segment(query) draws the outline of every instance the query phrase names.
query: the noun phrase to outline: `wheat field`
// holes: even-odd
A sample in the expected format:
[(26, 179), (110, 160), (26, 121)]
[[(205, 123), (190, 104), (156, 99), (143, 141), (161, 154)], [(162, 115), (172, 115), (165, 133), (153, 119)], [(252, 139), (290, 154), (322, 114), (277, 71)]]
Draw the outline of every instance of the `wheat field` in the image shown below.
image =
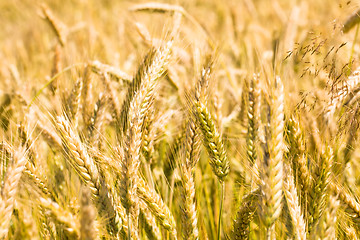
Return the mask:
[(336, 0), (257, 0), (171, 0), (159, 2), (131, 1), (10, 0), (0, 2), (0, 152), (0, 239), (164, 239), (358, 239), (360, 232), (360, 151), (359, 143), (360, 89), (359, 1)]

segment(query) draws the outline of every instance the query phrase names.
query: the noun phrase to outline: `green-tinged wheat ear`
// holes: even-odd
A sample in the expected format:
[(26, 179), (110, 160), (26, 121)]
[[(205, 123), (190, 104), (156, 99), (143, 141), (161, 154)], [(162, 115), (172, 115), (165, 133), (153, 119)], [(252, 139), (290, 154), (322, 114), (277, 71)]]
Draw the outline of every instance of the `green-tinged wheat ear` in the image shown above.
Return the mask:
[(256, 203), (258, 200), (259, 195), (261, 190), (257, 189), (255, 190), (244, 197), (243, 198), (241, 205), (236, 214), (236, 216), (234, 220), (233, 225), (232, 235), (234, 240), (244, 240), (249, 239), (250, 228), (250, 224), (252, 221), (254, 217), (257, 208), (257, 204)]
[(324, 149), (320, 156), (319, 162), (316, 168), (313, 181), (309, 195), (309, 204), (308, 208), (309, 212), (308, 221), (308, 232), (310, 233), (315, 227), (323, 213), (325, 206), (327, 206), (329, 195), (328, 186), (330, 182), (331, 168), (333, 160), (333, 153), (332, 148), (328, 147)]
[(24, 148), (19, 148), (13, 152), (12, 157), (13, 163), (6, 169), (6, 174), (1, 191), (0, 206), (0, 239), (5, 238), (8, 232), (9, 227), (14, 206), (14, 203), (18, 188), (18, 184), (25, 168), (25, 166), (28, 160), (26, 156)]
[(73, 239), (78, 239), (80, 235), (79, 234), (79, 229), (78, 222), (74, 215), (68, 211), (61, 207), (55, 202), (48, 198), (40, 198), (40, 205), (44, 210), (46, 216), (51, 218), (57, 226), (61, 227), (66, 238)]
[(287, 168), (287, 173), (284, 182), (284, 193), (286, 198), (289, 211), (295, 231), (296, 235), (297, 240), (305, 240), (306, 238), (306, 225), (303, 216), (298, 196), (297, 190), (295, 184), (294, 177), (290, 167), (289, 165)]
[(247, 142), (247, 153), (248, 159), (252, 165), (255, 163), (257, 158), (256, 144), (258, 132), (259, 123), (260, 119), (259, 117), (260, 109), (259, 102), (260, 104), (259, 78), (256, 74), (252, 80), (251, 80), (249, 84), (248, 101), (248, 108), (247, 112), (248, 118), (248, 126), (246, 142)]
[(267, 229), (267, 238), (274, 238), (275, 222), (279, 217), (282, 209), (283, 185), (283, 163), (284, 141), (283, 135), (284, 131), (284, 89), (281, 81), (278, 76), (275, 80), (274, 91), (272, 97), (272, 102), (270, 108), (270, 116), (268, 116), (270, 123), (270, 131), (267, 135), (263, 159), (261, 164), (260, 175), (261, 180), (260, 187), (261, 192), (260, 209), (260, 217), (262, 225)]
[(162, 239), (162, 235), (160, 230), (157, 225), (156, 219), (149, 209), (147, 207), (145, 203), (141, 200), (140, 202), (139, 200), (140, 210), (140, 219), (142, 223), (143, 221), (143, 227), (145, 230), (145, 232), (149, 239), (160, 240)]
[(195, 101), (193, 105), (193, 109), (192, 110), (194, 114), (199, 128), (202, 133), (204, 145), (210, 157), (209, 161), (213, 171), (220, 181), (222, 182), (229, 172), (230, 168), (229, 164), (221, 137), (216, 128), (212, 117), (209, 111), (205, 105), (199, 101)]
[(144, 83), (148, 84), (152, 84), (162, 76), (165, 70), (170, 59), (172, 43), (173, 43), (171, 40), (164, 45), (158, 48), (152, 48), (149, 52), (144, 59), (142, 63), (139, 67), (136, 74), (131, 82), (123, 104), (121, 110), (119, 118), (119, 122), (122, 134), (126, 134), (129, 124), (129, 118), (128, 120), (130, 104), (132, 102), (135, 95), (139, 90), (141, 85)]
[(91, 194), (89, 189), (88, 188), (84, 188), (82, 192), (81, 198), (80, 219), (80, 240), (92, 240), (99, 239), (98, 236), (97, 230), (96, 215), (95, 209), (91, 202)]
[(62, 117), (57, 117), (57, 129), (61, 136), (65, 153), (70, 164), (83, 182), (87, 184), (91, 190), (92, 196), (98, 206), (99, 215), (105, 217), (109, 221), (107, 226), (110, 234), (117, 235), (121, 229), (121, 219), (117, 211), (117, 207), (114, 205), (113, 200), (106, 185), (100, 177), (99, 172), (93, 160), (89, 155), (85, 147), (76, 133), (72, 129), (68, 120), (61, 116)]
[(173, 239), (177, 239), (176, 223), (173, 216), (170, 211), (168, 207), (163, 201), (161, 197), (151, 188), (148, 185), (141, 177), (138, 177), (138, 193), (140, 198), (145, 202), (152, 213), (157, 219), (162, 226), (170, 233)]

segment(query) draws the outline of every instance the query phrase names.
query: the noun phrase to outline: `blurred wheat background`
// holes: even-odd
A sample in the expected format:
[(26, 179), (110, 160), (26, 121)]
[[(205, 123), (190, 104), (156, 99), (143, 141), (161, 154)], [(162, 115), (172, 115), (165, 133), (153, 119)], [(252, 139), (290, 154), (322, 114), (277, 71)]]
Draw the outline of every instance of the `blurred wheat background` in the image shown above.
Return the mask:
[(10, 0), (0, 2), (0, 182), (0, 239), (296, 239), (357, 239), (360, 234), (360, 161), (359, 134), (360, 92), (359, 1), (235, 0), (184, 0), (157, 2), (105, 0), (52, 1)]

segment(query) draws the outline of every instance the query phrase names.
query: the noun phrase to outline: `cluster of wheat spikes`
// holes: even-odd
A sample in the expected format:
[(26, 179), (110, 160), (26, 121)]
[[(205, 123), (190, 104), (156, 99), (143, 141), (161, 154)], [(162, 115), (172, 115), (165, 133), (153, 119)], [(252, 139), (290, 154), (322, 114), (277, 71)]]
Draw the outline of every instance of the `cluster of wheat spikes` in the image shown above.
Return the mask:
[[(354, 27), (360, 22), (359, 12), (350, 1), (337, 6), (337, 0), (328, 0), (332, 10), (313, 13), (324, 5), (315, 1), (274, 1), (270, 8), (265, 1), (192, 1), (185, 4), (145, 3), (128, 5), (114, 1), (55, 1), (34, 5), (31, 0), (0, 2), (0, 22), (6, 21), (4, 34), (0, 33), (0, 163), (0, 239), (239, 239), (358, 239), (360, 235), (360, 151), (359, 144), (360, 92), (360, 52)], [(13, 38), (8, 31), (15, 28), (19, 31)]]

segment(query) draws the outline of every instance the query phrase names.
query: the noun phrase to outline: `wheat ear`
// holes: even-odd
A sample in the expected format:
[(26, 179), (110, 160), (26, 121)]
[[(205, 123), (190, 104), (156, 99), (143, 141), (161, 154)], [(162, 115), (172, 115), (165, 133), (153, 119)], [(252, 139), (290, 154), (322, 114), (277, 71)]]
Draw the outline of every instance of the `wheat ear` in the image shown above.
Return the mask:
[(149, 239), (159, 240), (163, 239), (162, 238), (161, 232), (157, 225), (156, 219), (149, 209), (147, 207), (145, 203), (141, 200), (140, 202), (139, 200), (140, 210), (140, 218), (144, 224), (144, 226), (145, 232)]
[(70, 95), (67, 100), (67, 105), (68, 115), (69, 119), (73, 122), (76, 127), (78, 123), (78, 115), (79, 111), (81, 108), (81, 96), (83, 85), (83, 81), (80, 77), (76, 82), (72, 90)]
[(360, 82), (360, 68), (357, 68), (348, 78), (344, 86), (337, 90), (326, 108), (325, 113), (325, 119), (327, 123), (331, 123), (333, 117), (337, 109), (339, 109), (346, 98), (350, 96), (351, 97), (349, 94), (353, 92), (358, 86)]
[(112, 202), (112, 198), (103, 181), (100, 177), (98, 170), (93, 160), (89, 155), (85, 147), (81, 142), (78, 136), (72, 129), (68, 120), (61, 116), (62, 117), (57, 117), (57, 128), (62, 138), (64, 148), (71, 166), (72, 166), (81, 179), (89, 186), (93, 197), (97, 203), (100, 216), (104, 216), (108, 218), (109, 223), (108, 227), (111, 234), (117, 235), (121, 228), (121, 220), (116, 208)]
[(155, 49), (151, 49), (147, 55), (138, 69), (136, 74), (131, 82), (124, 102), (122, 106), (119, 118), (119, 122), (121, 129), (122, 133), (125, 134), (128, 128), (129, 122), (128, 116), (130, 115), (129, 112), (130, 104), (133, 100), (134, 96), (139, 90), (143, 82), (147, 84), (154, 84), (155, 81), (161, 77), (165, 70), (170, 58), (172, 43), (174, 42), (170, 41), (163, 46)]
[(296, 234), (296, 238), (299, 240), (306, 240), (306, 226), (305, 221), (303, 217), (297, 192), (294, 180), (294, 177), (292, 172), (290, 166), (287, 167), (287, 172), (284, 183), (284, 191), (288, 206), (289, 211), (292, 219), (293, 225), (295, 229)]
[(259, 76), (255, 75), (254, 76), (252, 80), (251, 80), (249, 85), (248, 102), (248, 109), (247, 113), (248, 117), (248, 126), (246, 142), (247, 142), (247, 153), (248, 159), (252, 165), (255, 163), (257, 159), (256, 145), (258, 130), (257, 132), (258, 127), (260, 107), (259, 104), (260, 100), (259, 81)]
[(98, 61), (93, 61), (89, 63), (89, 65), (94, 72), (101, 75), (107, 74), (112, 78), (116, 79), (117, 81), (121, 81), (125, 83), (126, 84), (130, 84), (131, 80), (130, 81), (131, 77), (128, 74), (115, 67), (108, 65), (102, 63)]
[(197, 121), (196, 121), (203, 136), (204, 145), (209, 155), (210, 159), (210, 164), (213, 171), (221, 183), (228, 174), (230, 169), (229, 162), (226, 155), (223, 143), (221, 137), (216, 128), (212, 117), (206, 106), (202, 103), (198, 101), (195, 101), (193, 111)]
[(142, 135), (142, 126), (146, 111), (148, 111), (153, 100), (154, 92), (157, 83), (157, 79), (161, 76), (163, 69), (165, 63), (169, 57), (172, 42), (170, 41), (166, 46), (166, 51), (163, 49), (161, 50), (168, 53), (155, 54), (155, 58), (150, 66), (145, 66), (149, 69), (142, 75), (141, 84), (137, 92), (134, 94), (133, 99), (127, 111), (130, 117), (129, 124), (129, 131), (127, 132), (126, 145), (126, 152), (124, 161), (122, 165), (121, 195), (123, 204), (127, 211), (128, 219), (132, 221), (128, 223), (136, 229), (131, 230), (132, 235), (137, 233), (138, 219), (139, 212), (137, 194), (137, 176), (140, 163), (140, 154)]
[(58, 78), (56, 77), (55, 76), (60, 73), (62, 66), (61, 60), (62, 54), (61, 44), (56, 44), (54, 52), (54, 58), (53, 67), (51, 73), (51, 77), (53, 80), (50, 85), (50, 88), (53, 93), (55, 93), (58, 86)]
[(268, 147), (268, 154), (264, 153), (262, 164), (262, 168), (260, 172), (261, 182), (260, 187), (261, 191), (260, 212), (260, 218), (262, 223), (267, 230), (267, 238), (274, 238), (275, 230), (275, 221), (279, 218), (282, 207), (282, 200), (283, 194), (282, 190), (283, 186), (283, 163), (284, 141), (283, 137), (284, 127), (284, 89), (280, 78), (276, 76), (270, 112), (270, 127), (271, 131), (270, 136), (267, 137)]
[(45, 17), (45, 19), (49, 24), (54, 31), (61, 46), (64, 46), (66, 42), (67, 30), (64, 24), (55, 17), (50, 9), (44, 4), (42, 4), (41, 7), (43, 13)]
[(249, 195), (244, 196), (242, 201), (241, 206), (237, 212), (236, 216), (234, 220), (233, 225), (232, 235), (234, 240), (245, 240), (249, 239), (250, 228), (250, 224), (252, 221), (254, 217), (257, 208), (257, 204), (256, 203), (258, 200), (259, 195), (261, 190), (257, 189), (248, 194)]
[(94, 207), (92, 206), (91, 199), (91, 194), (89, 189), (85, 188), (84, 188), (82, 192), (81, 198), (80, 221), (80, 240), (93, 240), (98, 239), (97, 227), (96, 218), (96, 213)]
[(337, 210), (338, 210), (340, 203), (339, 199), (334, 195), (330, 195), (329, 200), (329, 202), (327, 208), (325, 208), (324, 213), (320, 222), (317, 231), (316, 230), (317, 236), (315, 237), (326, 240), (336, 239)]
[(139, 196), (147, 205), (150, 210), (153, 214), (158, 220), (161, 225), (168, 231), (169, 231), (173, 239), (177, 239), (176, 223), (173, 216), (170, 211), (168, 207), (163, 201), (161, 197), (152, 189), (151, 189), (145, 181), (140, 177), (138, 177), (138, 192)]
[(299, 193), (301, 197), (300, 198), (301, 204), (305, 218), (307, 213), (306, 208), (309, 200), (308, 195), (310, 187), (311, 175), (307, 165), (307, 157), (305, 153), (305, 145), (301, 128), (300, 127), (299, 121), (294, 118), (289, 119), (289, 131), (288, 138), (290, 138), (290, 147), (289, 152), (294, 154), (292, 160), (292, 168), (297, 180), (300, 191)]
[(346, 213), (350, 215), (355, 223), (359, 223), (360, 221), (360, 204), (356, 197), (354, 196), (337, 184), (331, 181), (330, 186), (331, 190), (336, 194), (341, 201), (346, 207)]
[(328, 202), (328, 198), (329, 196), (328, 192), (328, 187), (330, 180), (331, 169), (333, 158), (333, 153), (331, 147), (326, 147), (321, 154), (319, 164), (316, 168), (314, 176), (314, 181), (311, 189), (309, 193), (310, 200), (309, 205), (308, 227), (308, 231), (310, 234), (312, 230), (318, 222), (323, 213), (324, 209)]
[(25, 149), (21, 148), (13, 152), (13, 164), (8, 168), (6, 172), (6, 176), (1, 190), (0, 207), (0, 238), (5, 238), (7, 234), (13, 211), (14, 203), (18, 188), (18, 184), (22, 175), (24, 169), (27, 162), (27, 158), (25, 153)]
[(107, 99), (105, 95), (101, 93), (100, 92), (98, 101), (96, 102), (92, 116), (88, 125), (88, 133), (89, 145), (95, 146), (99, 146), (100, 142), (100, 134), (102, 131), (103, 126), (105, 119), (106, 107)]
[(79, 229), (78, 222), (74, 215), (62, 208), (55, 202), (48, 198), (40, 198), (40, 205), (44, 210), (45, 208), (45, 215), (46, 215), (51, 218), (55, 222), (57, 226), (61, 226), (64, 231), (66, 238), (74, 239), (78, 239), (79, 237)]

